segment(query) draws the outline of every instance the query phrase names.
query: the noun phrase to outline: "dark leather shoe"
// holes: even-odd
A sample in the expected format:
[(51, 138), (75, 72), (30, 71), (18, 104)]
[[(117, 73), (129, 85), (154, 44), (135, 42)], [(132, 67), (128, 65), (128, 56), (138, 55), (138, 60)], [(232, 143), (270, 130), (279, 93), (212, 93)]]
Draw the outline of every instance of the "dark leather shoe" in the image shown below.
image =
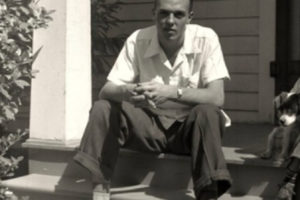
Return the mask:
[(197, 200), (217, 200), (218, 196), (217, 198), (217, 192), (213, 191), (202, 191), (204, 192), (200, 192), (202, 193), (198, 195), (200, 196), (197, 196)]
[(199, 200), (217, 200), (218, 198), (218, 189), (217, 184), (216, 182), (212, 182), (212, 184), (204, 188), (203, 189), (203, 190), (198, 192), (196, 195), (196, 199)]

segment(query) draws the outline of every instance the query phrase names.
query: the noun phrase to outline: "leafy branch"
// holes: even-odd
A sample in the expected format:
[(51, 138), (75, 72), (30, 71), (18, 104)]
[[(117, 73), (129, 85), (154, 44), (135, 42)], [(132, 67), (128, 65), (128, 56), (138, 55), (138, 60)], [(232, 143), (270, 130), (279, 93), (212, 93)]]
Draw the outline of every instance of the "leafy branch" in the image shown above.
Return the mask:
[(122, 21), (114, 15), (120, 10), (120, 9), (123, 4), (120, 0), (111, 1), (103, 0), (91, 0), (92, 7), (91, 12), (92, 20), (91, 18), (92, 34), (92, 63), (94, 72), (99, 73), (105, 73), (105, 74), (109, 72), (111, 67), (109, 61), (107, 60), (107, 56), (113, 56), (117, 55), (121, 48), (127, 35), (123, 34), (113, 37), (109, 37), (108, 33), (113, 27), (117, 27)]
[(9, 132), (7, 127), (8, 123), (14, 121), (19, 110), (19, 108), (22, 104), (25, 91), (29, 88), (31, 81), (36, 72), (31, 69), (32, 63), (34, 62), (40, 51), (33, 52), (32, 47), (32, 42), (33, 30), (41, 28), (47, 28), (48, 24), (52, 19), (50, 15), (54, 12), (52, 11), (47, 11), (44, 7), (40, 7), (35, 0), (0, 0), (0, 200), (5, 199), (17, 199), (17, 197), (7, 188), (1, 184), (1, 179), (13, 176), (15, 171), (18, 167), (19, 163), (23, 160), (22, 156), (16, 157), (7, 157), (8, 150), (14, 145), (22, 141), (23, 138), (28, 134), (28, 130), (19, 131), (12, 133)]

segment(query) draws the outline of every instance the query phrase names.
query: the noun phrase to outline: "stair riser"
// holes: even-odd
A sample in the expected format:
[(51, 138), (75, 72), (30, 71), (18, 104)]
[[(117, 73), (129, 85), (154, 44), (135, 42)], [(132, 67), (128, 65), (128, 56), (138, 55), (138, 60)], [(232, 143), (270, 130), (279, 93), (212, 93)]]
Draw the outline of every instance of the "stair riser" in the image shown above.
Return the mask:
[(183, 158), (179, 160), (167, 159), (158, 159), (151, 156), (138, 156), (119, 155), (118, 163), (115, 170), (114, 179), (116, 182), (122, 185), (133, 184), (140, 184), (149, 185), (157, 187), (171, 188), (176, 189), (191, 189), (193, 186), (192, 182), (191, 175), (190, 159)]
[[(175, 189), (192, 188), (192, 182), (190, 174), (190, 168), (189, 159), (176, 160), (164, 159), (156, 159), (155, 155), (138, 156), (123, 154), (121, 153), (118, 160), (114, 175), (113, 180), (116, 185), (129, 185), (142, 184), (156, 186), (161, 186)], [(90, 173), (84, 168), (73, 161), (74, 152), (50, 150), (30, 149), (29, 152), (29, 173), (32, 174), (32, 173), (49, 175), (73, 177), (85, 179), (90, 179)]]
[(75, 153), (74, 151), (58, 151), (54, 150), (34, 149), (29, 149), (29, 174), (35, 173), (36, 174), (40, 174), (60, 176), (75, 177), (80, 179), (81, 178), (90, 178), (90, 173), (82, 167), (73, 161), (73, 157)]
[[(193, 187), (190, 171), (190, 165), (189, 160), (162, 160), (158, 159), (154, 160), (150, 158), (132, 157), (126, 157), (120, 156), (118, 165), (117, 166), (115, 174), (115, 180), (120, 183), (127, 184), (138, 184), (140, 183), (157, 187), (172, 188), (180, 189), (184, 188), (188, 189), (192, 189)], [(284, 174), (284, 168), (261, 166), (257, 166), (234, 164), (228, 164), (228, 167), (233, 180), (233, 184), (230, 190), (230, 194), (272, 197), (278, 192), (278, 184), (282, 181)], [(134, 168), (134, 173), (131, 172)]]

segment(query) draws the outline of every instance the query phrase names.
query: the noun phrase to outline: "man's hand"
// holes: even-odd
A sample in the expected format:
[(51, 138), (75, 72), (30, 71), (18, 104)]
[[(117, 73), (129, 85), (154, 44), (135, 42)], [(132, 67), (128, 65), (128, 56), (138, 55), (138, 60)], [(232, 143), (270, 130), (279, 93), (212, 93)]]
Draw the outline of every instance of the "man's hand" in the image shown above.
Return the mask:
[(119, 86), (111, 82), (107, 82), (102, 89), (99, 95), (99, 99), (106, 99), (116, 101), (118, 102), (127, 101), (138, 107), (142, 107), (155, 108), (161, 106), (158, 104), (163, 104), (164, 102), (168, 102), (168, 97), (174, 92), (176, 99), (176, 92), (177, 94), (176, 86), (172, 86), (161, 84), (153, 81), (151, 82), (147, 82), (135, 84), (132, 83)]
[(130, 98), (130, 102), (137, 107), (147, 107), (156, 108), (156, 104), (150, 99), (144, 95), (142, 94), (140, 95), (134, 95)]
[(167, 98), (176, 97), (176, 91), (177, 91), (175, 86), (172, 86), (159, 83), (152, 81), (149, 82), (147, 82), (139, 83), (135, 89), (133, 90), (138, 94), (143, 95), (145, 101), (146, 100), (152, 102), (156, 105), (158, 105), (167, 101), (169, 99)]
[(134, 88), (133, 88), (129, 91), (129, 96), (130, 96), (128, 100), (130, 102), (137, 107), (147, 107), (156, 108), (156, 104), (147, 96), (144, 93), (144, 92), (136, 90), (139, 86), (140, 88), (140, 84), (136, 84)]

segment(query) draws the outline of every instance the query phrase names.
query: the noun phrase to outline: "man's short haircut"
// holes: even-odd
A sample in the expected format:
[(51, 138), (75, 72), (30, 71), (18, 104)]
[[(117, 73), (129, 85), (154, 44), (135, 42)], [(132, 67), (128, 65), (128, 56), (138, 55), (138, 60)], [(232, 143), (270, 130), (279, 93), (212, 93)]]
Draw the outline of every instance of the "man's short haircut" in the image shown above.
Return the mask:
[[(189, 0), (189, 4), (190, 2), (189, 7), (189, 11), (192, 11), (193, 7), (193, 4), (194, 0)], [(159, 0), (154, 0), (154, 10), (156, 8), (157, 2)]]

